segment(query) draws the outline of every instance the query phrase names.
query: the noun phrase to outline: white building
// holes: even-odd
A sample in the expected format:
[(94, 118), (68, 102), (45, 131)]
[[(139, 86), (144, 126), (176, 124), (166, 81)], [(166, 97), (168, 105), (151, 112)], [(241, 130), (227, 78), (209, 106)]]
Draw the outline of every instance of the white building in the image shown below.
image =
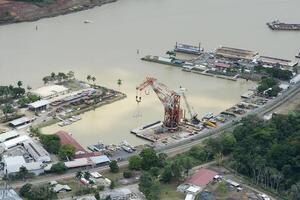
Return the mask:
[(36, 162), (26, 163), (26, 162), (23, 156), (14, 156), (10, 157), (4, 157), (3, 159), (4, 167), (4, 171), (8, 173), (8, 174), (15, 173), (19, 172), (21, 167), (25, 167), (28, 171), (35, 174), (36, 175), (38, 175), (44, 172), (44, 171), (42, 167), (42, 163), (40, 162)]
[(68, 92), (68, 88), (65, 87), (61, 85), (48, 85), (50, 86), (45, 86), (32, 91), (31, 93), (35, 94), (35, 95), (39, 96), (44, 99), (49, 99), (57, 96), (60, 95), (66, 94)]
[(40, 162), (50, 162), (51, 160), (49, 153), (40, 145), (35, 142), (31, 140), (27, 140), (23, 142), (24, 147), (29, 154), (33, 157), (35, 161)]
[(4, 142), (11, 139), (15, 138), (19, 136), (19, 133), (17, 131), (13, 130), (11, 131), (9, 131), (4, 133), (0, 135), (0, 143)]
[(0, 190), (0, 199), (3, 200), (22, 200), (22, 198), (20, 198), (18, 194), (12, 189), (11, 188), (1, 187)]
[(6, 141), (1, 144), (4, 149), (8, 149), (16, 146), (23, 143), (24, 142), (30, 139), (27, 135), (23, 135), (18, 137), (17, 137), (13, 139), (9, 140)]
[(41, 111), (47, 109), (47, 108), (50, 103), (48, 100), (38, 100), (40, 101), (36, 101), (32, 103), (28, 104), (29, 109), (35, 112)]

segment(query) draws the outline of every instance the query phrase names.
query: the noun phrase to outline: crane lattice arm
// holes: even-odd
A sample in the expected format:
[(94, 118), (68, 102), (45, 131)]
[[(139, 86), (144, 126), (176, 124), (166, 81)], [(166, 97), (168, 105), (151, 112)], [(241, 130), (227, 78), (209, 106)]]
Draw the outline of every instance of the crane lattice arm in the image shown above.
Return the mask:
[[(136, 88), (137, 92), (141, 92), (142, 91), (149, 86), (150, 86), (157, 95), (159, 99), (162, 103), (164, 105), (165, 113), (164, 125), (169, 128), (173, 128), (171, 129), (177, 128), (181, 119), (182, 112), (180, 108), (180, 95), (176, 92), (171, 90), (165, 85), (159, 82), (155, 78), (151, 77), (147, 77), (146, 80), (137, 87)], [(141, 102), (141, 97), (137, 94), (136, 98), (137, 102)]]

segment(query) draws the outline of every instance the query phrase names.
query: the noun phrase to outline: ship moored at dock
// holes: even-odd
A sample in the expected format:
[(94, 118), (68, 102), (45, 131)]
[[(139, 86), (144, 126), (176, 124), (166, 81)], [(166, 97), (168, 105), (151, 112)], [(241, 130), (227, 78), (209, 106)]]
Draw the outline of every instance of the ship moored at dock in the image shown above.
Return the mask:
[(199, 42), (199, 46), (194, 46), (186, 44), (178, 43), (176, 41), (176, 44), (174, 50), (176, 52), (184, 53), (188, 54), (197, 55), (201, 55), (201, 54), (204, 50), (205, 49), (201, 48), (201, 44)]

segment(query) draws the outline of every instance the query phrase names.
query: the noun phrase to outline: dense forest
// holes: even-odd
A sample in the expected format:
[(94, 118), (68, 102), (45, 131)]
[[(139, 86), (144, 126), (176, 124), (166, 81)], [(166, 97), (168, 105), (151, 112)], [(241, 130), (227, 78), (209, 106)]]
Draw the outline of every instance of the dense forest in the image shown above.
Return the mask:
[(235, 128), (233, 135), (236, 141), (236, 142), (232, 149), (232, 159), (230, 163), (231, 167), (252, 179), (255, 184), (259, 184), (266, 188), (270, 189), (285, 196), (289, 196), (292, 199), (299, 199), (300, 189), (300, 111), (293, 114), (287, 115), (274, 114), (270, 121), (264, 121), (253, 115), (242, 120), (242, 124)]

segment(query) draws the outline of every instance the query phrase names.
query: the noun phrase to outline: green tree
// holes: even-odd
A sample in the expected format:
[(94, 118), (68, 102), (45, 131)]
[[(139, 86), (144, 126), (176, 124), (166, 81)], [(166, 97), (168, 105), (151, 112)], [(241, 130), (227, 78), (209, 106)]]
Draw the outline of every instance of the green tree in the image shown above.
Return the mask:
[(17, 84), (20, 89), (23, 84), (22, 81), (18, 81)]
[(123, 177), (126, 178), (131, 178), (133, 175), (134, 174), (130, 171), (128, 170), (123, 172)]
[(150, 174), (154, 177), (158, 177), (160, 173), (160, 168), (158, 167), (152, 167), (149, 171)]
[(57, 163), (52, 165), (51, 168), (51, 172), (61, 174), (67, 171), (68, 168), (65, 166), (64, 162), (59, 162)]
[(71, 79), (75, 78), (75, 73), (73, 71), (69, 71), (67, 74), (68, 78)]
[(152, 148), (146, 148), (141, 151), (140, 156), (142, 158), (142, 162), (141, 166), (143, 170), (148, 170), (152, 167), (155, 167), (159, 165), (159, 160), (157, 155), (154, 149)]
[(60, 148), (60, 138), (56, 135), (45, 135), (41, 134), (40, 137), (39, 136), (41, 142), (48, 152), (49, 151), (51, 153), (57, 154)]
[(160, 186), (157, 180), (154, 179), (149, 172), (145, 172), (141, 175), (139, 185), (139, 190), (146, 196), (147, 200), (159, 200), (160, 198)]
[(88, 82), (90, 82), (92, 77), (91, 75), (87, 75), (87, 78), (86, 78)]
[(109, 165), (111, 173), (112, 172), (113, 173), (117, 173), (119, 171), (119, 167), (117, 161), (116, 160), (112, 160)]
[(114, 189), (116, 186), (116, 184), (114, 180), (111, 180), (110, 189)]
[(141, 157), (139, 155), (135, 155), (129, 158), (129, 169), (134, 170), (139, 170), (141, 169), (142, 161)]
[(75, 147), (69, 144), (64, 144), (66, 145), (62, 145), (59, 150), (58, 154), (60, 158), (64, 160), (67, 159), (65, 160), (70, 160), (75, 154)]
[(21, 187), (19, 191), (20, 196), (23, 197), (27, 198), (31, 195), (30, 194), (32, 188), (32, 184), (28, 183), (27, 183)]
[(91, 80), (92, 80), (94, 85), (95, 85), (96, 77), (92, 77)]
[(81, 171), (77, 171), (75, 177), (78, 179), (82, 178), (83, 174)]
[(89, 171), (85, 171), (87, 172), (84, 172), (84, 178), (87, 180), (89, 180), (91, 176), (91, 173)]
[(163, 171), (161, 175), (161, 180), (166, 183), (170, 183), (173, 177), (172, 172), (171, 166), (169, 165), (167, 165), (163, 170)]

